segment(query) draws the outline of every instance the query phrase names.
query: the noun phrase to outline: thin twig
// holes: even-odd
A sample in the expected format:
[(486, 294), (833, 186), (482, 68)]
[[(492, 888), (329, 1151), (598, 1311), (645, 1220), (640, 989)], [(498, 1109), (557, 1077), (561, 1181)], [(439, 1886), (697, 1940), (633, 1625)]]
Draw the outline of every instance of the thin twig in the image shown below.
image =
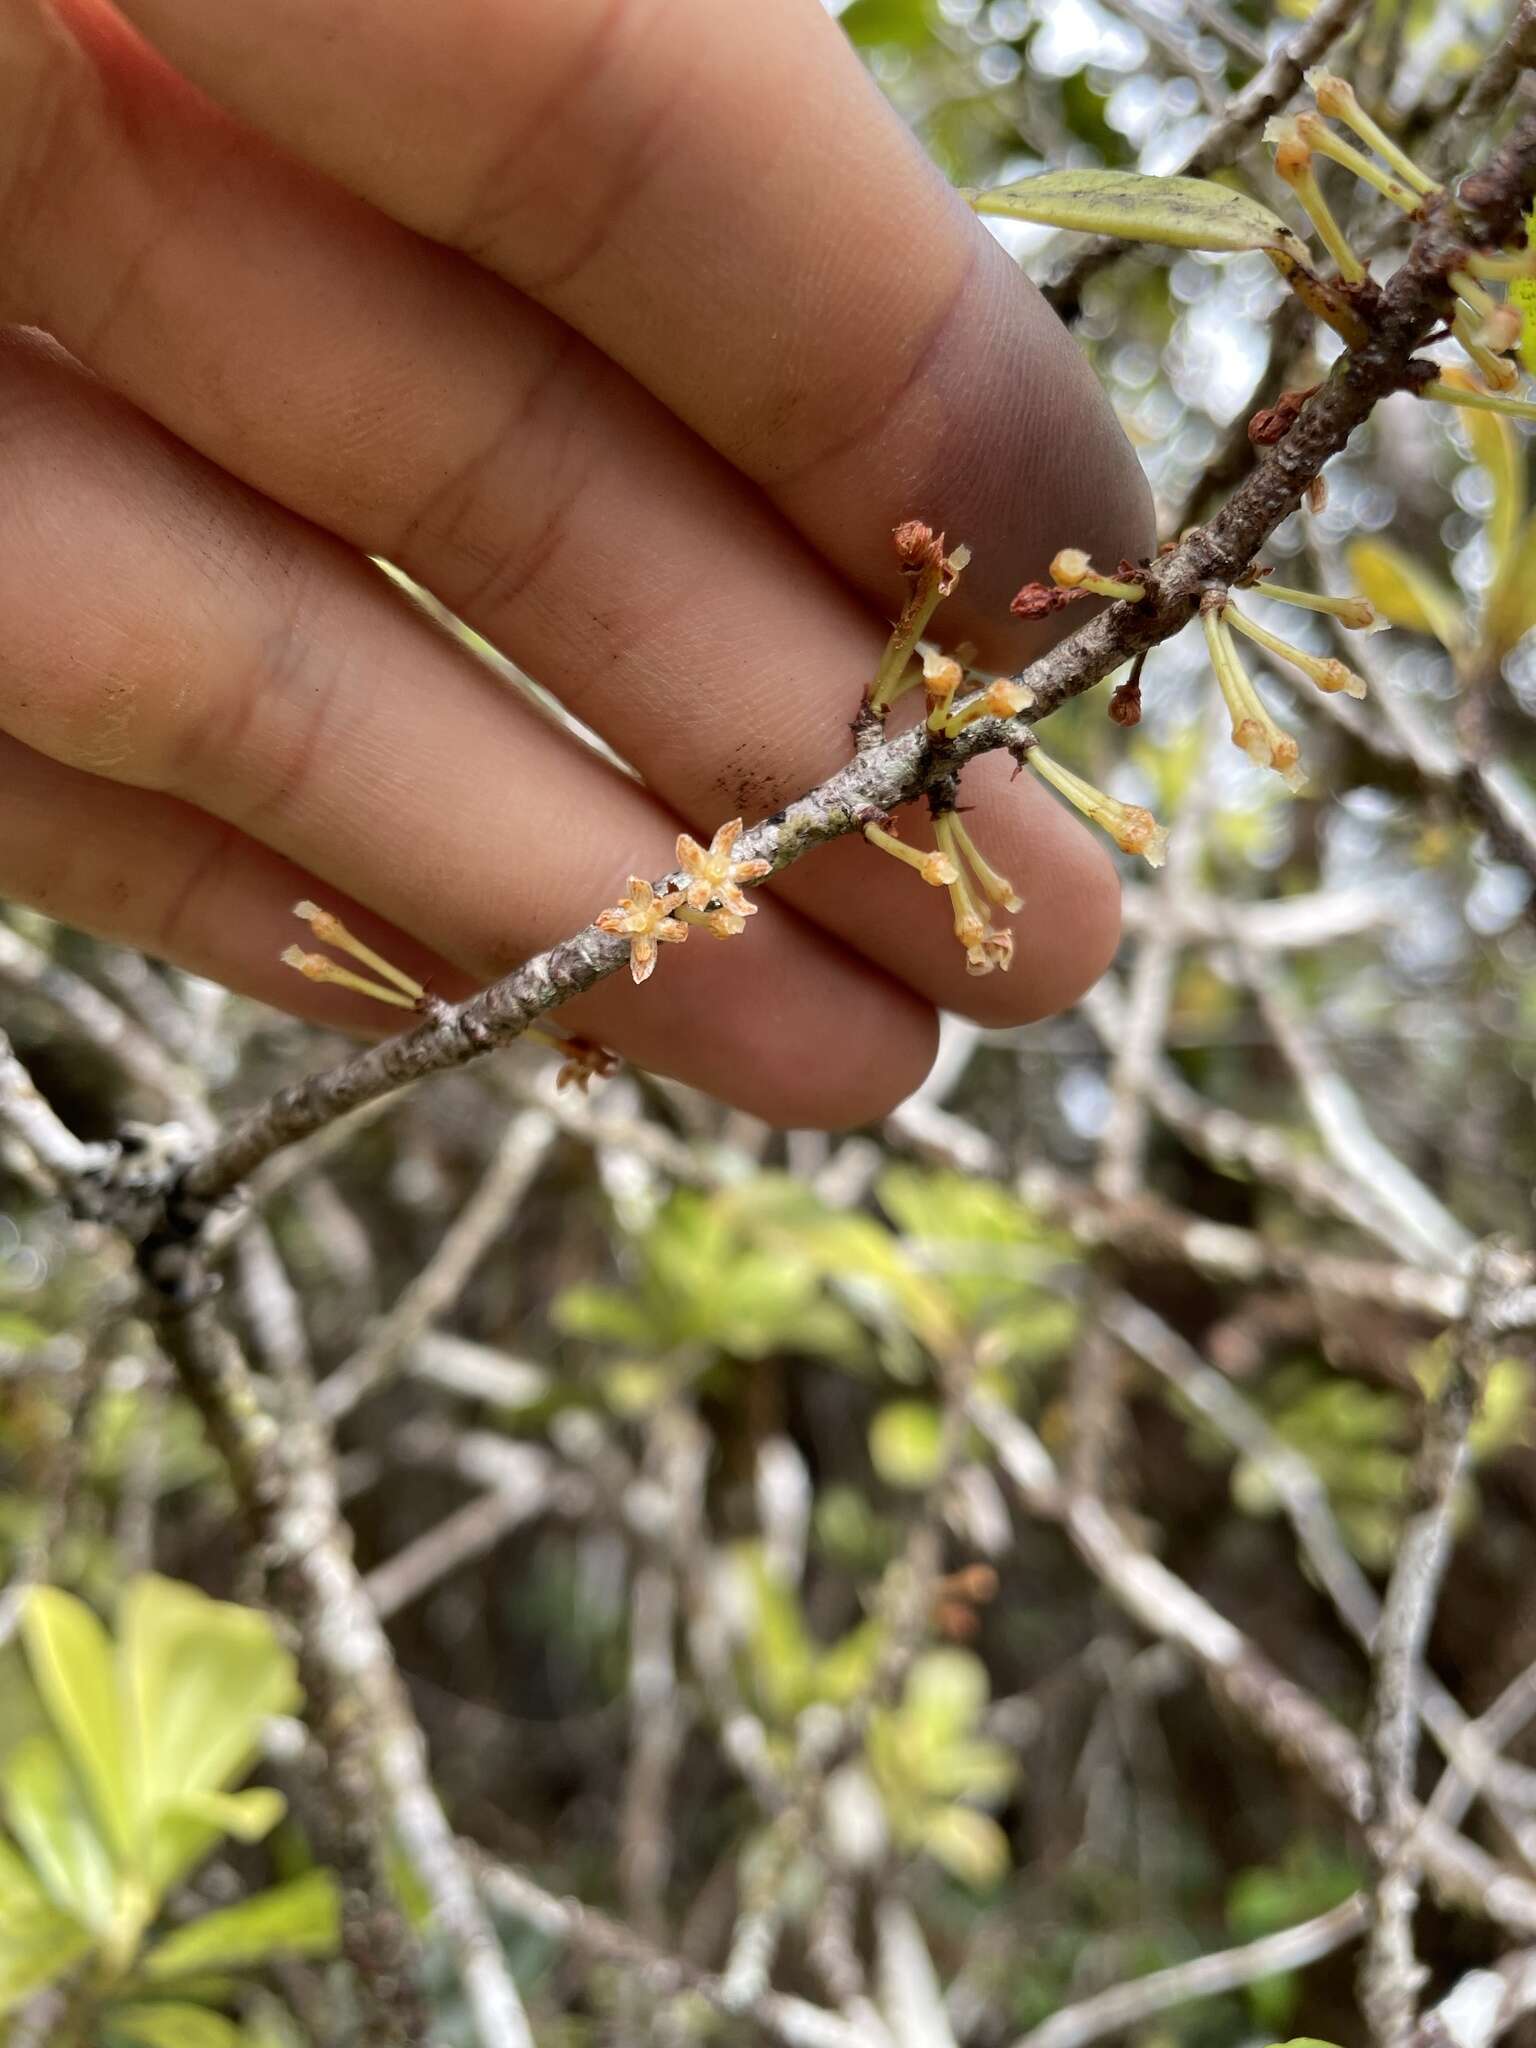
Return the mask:
[(1127, 2031), (1160, 2014), (1202, 1998), (1221, 1996), (1271, 1977), (1299, 1970), (1355, 1940), (1366, 1923), (1364, 1896), (1357, 1894), (1307, 1921), (1233, 1948), (1195, 1958), (1107, 1988), (1074, 2004), (1061, 2008), (1017, 2040), (1013, 2048), (1085, 2048), (1107, 2035)]
[(1467, 1440), (1481, 1400), (1490, 1349), (1484, 1311), (1491, 1294), (1498, 1256), (1485, 1252), (1472, 1272), (1469, 1314), (1455, 1335), (1445, 1379), (1429, 1408), (1408, 1491), (1408, 1512), (1398, 1543), (1374, 1648), (1371, 1711), (1366, 1745), (1372, 1779), (1372, 1816), (1366, 1839), (1375, 1866), (1369, 1928), (1359, 1971), (1360, 2002), (1378, 2048), (1410, 2048), (1417, 2020), (1417, 1992), (1429, 1972), (1416, 1959), (1412, 1924), (1420, 1887), (1414, 1830), (1420, 1813), (1413, 1802), (1420, 1689), (1425, 1648), (1452, 1542), (1451, 1519), (1456, 1488), (1467, 1459)]

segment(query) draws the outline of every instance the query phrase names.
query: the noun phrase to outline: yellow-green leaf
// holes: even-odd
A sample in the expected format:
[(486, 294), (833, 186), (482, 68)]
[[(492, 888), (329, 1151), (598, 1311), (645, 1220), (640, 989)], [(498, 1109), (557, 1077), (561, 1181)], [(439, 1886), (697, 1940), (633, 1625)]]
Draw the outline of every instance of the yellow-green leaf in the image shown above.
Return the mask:
[(1007, 1838), (1002, 1828), (991, 1816), (966, 1806), (949, 1805), (936, 1808), (925, 1816), (920, 1829), (922, 1845), (931, 1856), (960, 1881), (978, 1889), (994, 1885), (1007, 1873), (1010, 1858)]
[(133, 1834), (133, 1799), (123, 1737), (118, 1679), (110, 1641), (100, 1622), (83, 1602), (55, 1588), (38, 1587), (29, 1595), (20, 1626), (31, 1672), (50, 1717), (86, 1785), (109, 1843), (120, 1854), (127, 1853)]
[(887, 1404), (876, 1413), (869, 1428), (870, 1459), (878, 1476), (891, 1487), (920, 1490), (929, 1486), (939, 1477), (942, 1452), (942, 1419), (936, 1406), (922, 1401), (900, 1401)]
[(22, 1743), (8, 1756), (0, 1773), (0, 1792), (7, 1824), (29, 1859), (34, 1872), (55, 1904), (74, 1920), (102, 1935), (113, 1921), (117, 1882), (111, 1858), (61, 1744), (51, 1735), (39, 1734)]
[(324, 1956), (334, 1952), (338, 1935), (338, 1902), (334, 1882), (326, 1871), (314, 1870), (223, 1910), (212, 1912), (167, 1936), (146, 1958), (144, 1969), (150, 1979), (159, 1981), (192, 1973), (247, 1968), (279, 1955)]
[(1351, 545), (1347, 557), (1352, 581), (1381, 615), (1397, 625), (1436, 637), (1447, 650), (1455, 653), (1465, 639), (1462, 606), (1453, 592), (1430, 570), (1390, 543), (1371, 539)]
[(1499, 655), (1506, 653), (1528, 632), (1536, 627), (1536, 512), (1526, 519), (1511, 548), (1506, 565), (1489, 594), (1485, 633), (1492, 648)]
[(254, 1787), (238, 1793), (193, 1793), (165, 1804), (152, 1820), (144, 1859), (147, 1877), (157, 1894), (163, 1895), (194, 1869), (225, 1835), (247, 1842), (260, 1841), (279, 1823), (287, 1807), (283, 1795), (270, 1788)]
[(120, 1629), (123, 1689), (134, 1732), (144, 1809), (150, 1815), (202, 1793), (217, 1792), (250, 1767), (264, 1720), (293, 1706), (298, 1697), (293, 1661), (277, 1641), (268, 1619), (253, 1610), (211, 1599), (194, 1588), (151, 1574), (131, 1583), (122, 1600)]
[(0, 1919), (0, 2016), (20, 2006), (76, 1963), (92, 1947), (92, 1935), (38, 1892), (29, 1899), (8, 1893)]
[[(1526, 508), (1525, 467), (1524, 451), (1508, 417), (1476, 406), (1457, 409), (1459, 426), (1469, 442), (1473, 460), (1487, 475), (1494, 495), (1489, 520), (1489, 539), (1494, 565), (1493, 586), (1495, 593), (1510, 572), (1512, 554)], [(1476, 380), (1453, 364), (1443, 370), (1442, 381), (1466, 390), (1480, 389)]]
[[(1512, 282), (1509, 292), (1510, 301), (1520, 310), (1522, 324), (1519, 348), (1522, 361), (1528, 372), (1536, 376), (1536, 279), (1524, 278)], [(1533, 209), (1527, 220), (1527, 237), (1529, 245), (1536, 246), (1536, 209)]]
[(240, 2048), (240, 2032), (230, 2020), (205, 2008), (182, 2003), (140, 2004), (114, 2009), (107, 2020), (111, 2043), (133, 2048)]
[(1062, 228), (1154, 243), (1216, 251), (1280, 248), (1297, 261), (1306, 262), (1308, 252), (1277, 215), (1243, 193), (1217, 182), (1177, 176), (1161, 177), (1125, 171), (1089, 168), (1048, 172), (968, 197), (976, 212)]

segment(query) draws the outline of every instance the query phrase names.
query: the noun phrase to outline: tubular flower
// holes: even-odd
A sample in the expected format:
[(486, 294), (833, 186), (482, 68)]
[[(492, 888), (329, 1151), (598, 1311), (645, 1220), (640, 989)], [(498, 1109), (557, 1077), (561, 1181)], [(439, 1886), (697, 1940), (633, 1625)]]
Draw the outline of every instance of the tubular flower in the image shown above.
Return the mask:
[(1088, 554), (1081, 549), (1069, 548), (1058, 551), (1050, 566), (1051, 579), (1058, 587), (1108, 598), (1139, 602), (1146, 596), (1145, 585), (1120, 577), (1108, 577), (1094, 571)]
[(1022, 909), (1022, 902), (1008, 878), (989, 864), (976, 846), (958, 812), (948, 814), (947, 821), (954, 851), (969, 869), (988, 898), (1010, 913)]
[(1166, 859), (1169, 833), (1145, 807), (1124, 803), (1094, 786), (1046, 754), (1037, 744), (1028, 751), (1028, 762), (1079, 811), (1106, 832), (1122, 852), (1142, 856), (1150, 866), (1161, 867)]
[(1022, 906), (1010, 883), (982, 860), (955, 812), (946, 810), (935, 817), (935, 834), (952, 867), (956, 878), (949, 886), (956, 938), (965, 950), (967, 972), (979, 976), (1000, 969), (1006, 973), (1012, 964), (1013, 940), (1011, 932), (997, 930), (976, 900), (966, 871), (973, 868), (987, 893), (1011, 910)]
[(905, 844), (892, 832), (872, 823), (864, 827), (864, 836), (869, 843), (916, 870), (924, 882), (933, 887), (948, 887), (958, 879), (958, 871), (953, 860), (943, 850), (925, 851)]
[(1277, 584), (1262, 578), (1252, 584), (1261, 594), (1282, 603), (1333, 616), (1345, 629), (1372, 633), (1388, 630), (1387, 621), (1379, 618), (1370, 602), (1362, 596), (1315, 593)]
[(687, 834), (679, 835), (676, 845), (678, 862), (689, 878), (683, 893), (690, 908), (702, 912), (714, 901), (738, 919), (754, 914), (757, 907), (744, 896), (740, 884), (760, 879), (771, 871), (771, 863), (764, 859), (739, 860), (733, 857), (733, 849), (743, 830), (742, 818), (720, 825), (707, 850)]
[(1318, 114), (1302, 113), (1295, 117), (1296, 130), (1311, 149), (1341, 165), (1411, 215), (1417, 213), (1422, 203), (1422, 195), (1382, 169), (1363, 153), (1334, 134)]
[(1229, 602), (1225, 612), (1226, 622), (1275, 656), (1301, 671), (1322, 691), (1329, 694), (1342, 693), (1361, 700), (1368, 693), (1364, 679), (1340, 660), (1310, 654), (1271, 632)]
[(427, 1001), (423, 985), (357, 938), (339, 917), (307, 899), (293, 905), (295, 915), (310, 926), (318, 940), (350, 955), (372, 971), (379, 979), (364, 977), (319, 953), (309, 953), (296, 946), (287, 947), (280, 956), (283, 963), (311, 980), (344, 987), (393, 1007), (417, 1010)]
[(679, 943), (688, 939), (688, 927), (671, 914), (685, 901), (681, 890), (658, 897), (648, 880), (631, 875), (627, 891), (617, 906), (602, 911), (594, 921), (600, 930), (629, 938), (631, 975), (637, 985), (648, 979), (656, 964), (658, 942)]
[(963, 680), (963, 671), (958, 661), (929, 649), (921, 649), (921, 655), (924, 685), (929, 709), (927, 722), (930, 730), (939, 730), (948, 718), (954, 697)]
[(970, 558), (970, 550), (962, 545), (945, 554), (945, 539), (920, 521), (909, 521), (895, 529), (894, 540), (903, 571), (909, 581), (909, 594), (883, 653), (866, 701), (873, 711), (884, 713), (915, 680), (907, 675), (911, 655), (940, 601), (951, 595)]
[(1423, 198), (1440, 189), (1361, 107), (1353, 87), (1345, 80), (1321, 67), (1314, 67), (1305, 74), (1305, 81), (1311, 89), (1320, 112), (1343, 122), (1369, 148), (1386, 161), (1403, 181)]
[(1347, 283), (1359, 283), (1365, 278), (1365, 269), (1331, 211), (1314, 175), (1312, 152), (1295, 119), (1290, 117), (1271, 118), (1264, 129), (1264, 139), (1275, 147), (1274, 163), (1277, 174), (1292, 188), (1333, 261), (1341, 278)]
[(1273, 768), (1294, 792), (1306, 785), (1296, 740), (1277, 725), (1258, 695), (1240, 660), (1220, 603), (1202, 610), (1202, 622), (1215, 675), (1232, 721), (1232, 740), (1257, 766)]
[(969, 724), (984, 716), (1012, 717), (1034, 705), (1036, 695), (1027, 684), (1001, 676), (968, 700), (950, 716), (943, 729), (948, 737), (952, 737)]

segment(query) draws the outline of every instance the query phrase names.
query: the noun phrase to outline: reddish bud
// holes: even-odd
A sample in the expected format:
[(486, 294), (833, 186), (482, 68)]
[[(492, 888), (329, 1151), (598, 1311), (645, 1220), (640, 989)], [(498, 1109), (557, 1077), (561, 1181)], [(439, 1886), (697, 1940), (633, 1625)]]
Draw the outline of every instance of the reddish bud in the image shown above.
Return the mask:
[(1011, 602), (1010, 611), (1019, 618), (1030, 620), (1047, 617), (1063, 609), (1084, 594), (1079, 590), (1035, 582), (1024, 585)]

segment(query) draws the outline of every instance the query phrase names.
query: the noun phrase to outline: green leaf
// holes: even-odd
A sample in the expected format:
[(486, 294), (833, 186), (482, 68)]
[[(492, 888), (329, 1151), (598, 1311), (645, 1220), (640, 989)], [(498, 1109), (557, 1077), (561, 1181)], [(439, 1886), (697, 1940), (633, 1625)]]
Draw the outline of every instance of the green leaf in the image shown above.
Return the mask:
[(223, 1910), (213, 1912), (167, 1936), (145, 1959), (144, 1974), (157, 1982), (192, 1972), (247, 1968), (280, 1954), (320, 1957), (334, 1953), (339, 1931), (338, 1897), (329, 1872), (313, 1870)]
[(985, 1709), (990, 1696), (990, 1683), (984, 1663), (969, 1651), (956, 1648), (940, 1648), (923, 1653), (913, 1662), (903, 1697), (906, 1711), (944, 1737), (959, 1735), (972, 1727)]
[(938, 1478), (941, 1465), (943, 1424), (939, 1410), (929, 1403), (918, 1401), (896, 1401), (877, 1411), (869, 1428), (869, 1454), (876, 1473), (888, 1486), (918, 1490), (926, 1489)]
[(282, 1818), (287, 1806), (281, 1794), (272, 1789), (257, 1787), (236, 1794), (196, 1793), (167, 1803), (154, 1817), (145, 1854), (146, 1873), (158, 1895), (163, 1895), (198, 1865), (227, 1834), (247, 1843), (263, 1839)]
[(1309, 253), (1276, 214), (1239, 191), (1217, 182), (1183, 177), (1159, 177), (1128, 171), (1089, 168), (1048, 172), (968, 197), (976, 212), (1093, 234), (1212, 251), (1282, 249), (1297, 261), (1306, 262)]
[[(131, 1584), (123, 1596), (120, 1633), (123, 1687), (137, 1749), (143, 1810), (152, 1816), (173, 1805), (185, 1808), (194, 1795), (215, 1792), (245, 1772), (256, 1753), (263, 1722), (295, 1705), (299, 1697), (292, 1658), (278, 1643), (268, 1619), (252, 1610), (211, 1599), (193, 1588), (153, 1575), (142, 1575)], [(208, 1820), (229, 1831), (237, 1831), (238, 1808), (205, 1810)]]
[(108, 2033), (114, 2048), (184, 2048), (240, 2048), (240, 2031), (230, 2020), (205, 2008), (183, 2003), (152, 2003), (114, 2008), (108, 2017)]
[[(1536, 278), (1517, 279), (1510, 285), (1509, 299), (1520, 311), (1522, 323), (1519, 350), (1525, 369), (1536, 376)], [(1527, 241), (1532, 246), (1536, 246), (1536, 207), (1527, 218)]]
[(953, 1804), (932, 1809), (925, 1817), (919, 1830), (921, 1846), (958, 1880), (979, 1890), (1000, 1882), (1010, 1866), (1008, 1838), (999, 1824), (989, 1815), (968, 1807)]
[(79, 1959), (92, 1946), (89, 1933), (48, 1899), (32, 1870), (4, 1839), (0, 1836), (0, 2015), (26, 2000)]
[(7, 1891), (0, 1917), (0, 2015), (17, 2008), (64, 1973), (93, 1947), (91, 1934), (50, 1902), (38, 1889), (29, 1899)]
[(1348, 549), (1347, 558), (1352, 581), (1381, 615), (1397, 625), (1436, 637), (1453, 654), (1465, 641), (1461, 601), (1433, 572), (1390, 543), (1372, 540), (1357, 542)]
[(1536, 625), (1536, 513), (1532, 513), (1526, 520), (1511, 545), (1505, 565), (1489, 595), (1485, 631), (1492, 648), (1501, 655), (1509, 650)]
[(88, 1789), (108, 1842), (122, 1856), (132, 1843), (134, 1805), (123, 1735), (118, 1678), (110, 1638), (85, 1603), (53, 1587), (38, 1587), (29, 1595), (20, 1626), (32, 1675), (50, 1717)]
[(61, 1744), (52, 1735), (40, 1734), (19, 1745), (0, 1768), (0, 1793), (8, 1825), (29, 1858), (33, 1870), (55, 1904), (76, 1921), (103, 1935), (114, 1919), (117, 1883), (112, 1859)]

